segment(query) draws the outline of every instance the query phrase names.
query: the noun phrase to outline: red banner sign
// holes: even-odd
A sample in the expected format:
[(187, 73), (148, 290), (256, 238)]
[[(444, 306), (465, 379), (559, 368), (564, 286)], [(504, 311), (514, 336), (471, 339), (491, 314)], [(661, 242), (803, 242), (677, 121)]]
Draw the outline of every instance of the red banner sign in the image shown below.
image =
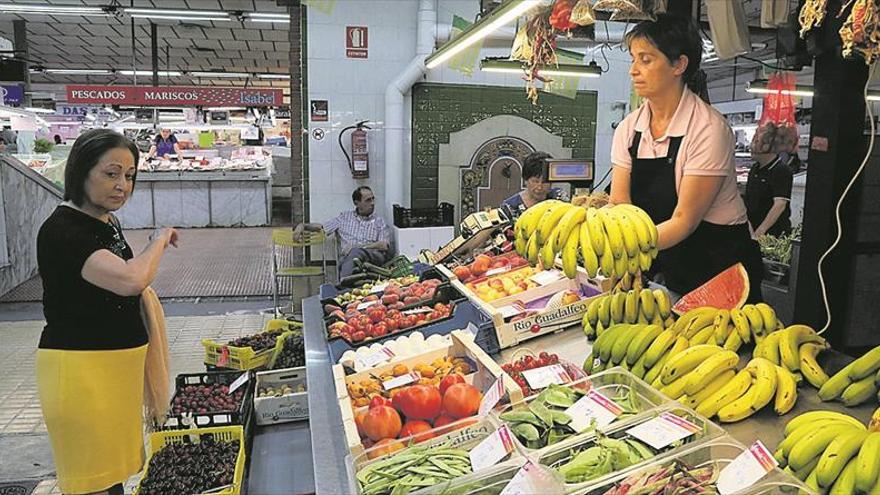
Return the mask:
[(280, 106), (283, 102), (283, 94), (281, 89), (202, 87), (169, 86), (165, 87), (136, 86), (67, 85), (66, 90), (68, 104), (126, 105), (147, 106), (256, 106)]

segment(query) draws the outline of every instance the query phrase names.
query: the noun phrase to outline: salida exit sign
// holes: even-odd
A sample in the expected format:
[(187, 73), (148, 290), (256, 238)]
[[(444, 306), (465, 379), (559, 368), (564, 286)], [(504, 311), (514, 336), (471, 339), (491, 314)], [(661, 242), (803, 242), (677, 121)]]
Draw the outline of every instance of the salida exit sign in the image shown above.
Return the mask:
[(346, 26), (346, 38), (345, 42), (346, 50), (346, 56), (349, 58), (357, 58), (364, 59), (368, 58), (368, 28), (365, 26)]

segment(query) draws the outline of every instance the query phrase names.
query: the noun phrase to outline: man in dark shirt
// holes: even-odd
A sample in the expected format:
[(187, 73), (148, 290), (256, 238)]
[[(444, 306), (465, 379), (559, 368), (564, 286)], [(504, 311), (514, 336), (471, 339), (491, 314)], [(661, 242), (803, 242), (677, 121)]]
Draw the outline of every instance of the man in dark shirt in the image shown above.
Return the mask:
[(748, 218), (756, 238), (766, 234), (777, 236), (787, 234), (791, 231), (790, 212), (790, 203), (793, 175), (791, 170), (781, 158), (773, 153), (762, 154), (752, 153), (755, 162), (750, 170), (745, 194), (745, 201)]

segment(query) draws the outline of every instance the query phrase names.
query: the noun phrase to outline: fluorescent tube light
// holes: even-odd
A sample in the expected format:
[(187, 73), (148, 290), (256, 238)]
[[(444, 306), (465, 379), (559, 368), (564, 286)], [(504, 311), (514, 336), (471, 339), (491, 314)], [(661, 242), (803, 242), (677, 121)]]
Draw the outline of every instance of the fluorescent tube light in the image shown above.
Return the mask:
[(155, 19), (164, 20), (177, 20), (193, 22), (196, 21), (229, 21), (230, 17), (193, 17), (177, 15), (163, 15), (141, 14), (131, 14), (130, 17), (135, 18)]
[(229, 72), (196, 72), (189, 72), (188, 75), (195, 77), (209, 78), (213, 77), (228, 78), (248, 78), (252, 75), (247, 73)]
[(247, 19), (253, 22), (265, 22), (290, 23), (290, 16), (285, 13), (264, 13), (254, 12), (247, 14)]
[(255, 18), (251, 17), (247, 19), (252, 22), (267, 23), (290, 23), (290, 19), (270, 18)]
[(68, 5), (53, 5), (13, 4), (4, 3), (0, 5), (0, 12), (27, 14), (56, 15), (106, 15), (108, 14), (102, 7), (92, 7)]
[(261, 79), (290, 79), (290, 75), (288, 74), (265, 73), (263, 74), (257, 74), (257, 77)]
[[(601, 69), (597, 66), (570, 64), (560, 64), (556, 66), (547, 66), (546, 68), (539, 70), (539, 74), (543, 76), (572, 77), (588, 77), (595, 78), (600, 77)], [(516, 74), (522, 75), (526, 73), (522, 65), (519, 61), (485, 59), (481, 61), (480, 67), (482, 71), (499, 73)]]
[(766, 94), (779, 93), (784, 95), (788, 95), (806, 97), (811, 97), (814, 95), (813, 88), (810, 86), (796, 85), (794, 90), (784, 90), (780, 91), (768, 89), (766, 80), (759, 80), (746, 83), (746, 92), (754, 94)]
[[(138, 70), (134, 71), (130, 70), (121, 70), (116, 73), (123, 75), (152, 76), (153, 72), (149, 70)], [(170, 77), (181, 76), (183, 72), (175, 71), (158, 71), (158, 75), (161, 76)]]
[(509, 23), (543, 2), (539, 0), (507, 0), (494, 9), (490, 15), (471, 25), (457, 37), (445, 43), (426, 59), (426, 67), (430, 69), (435, 68), (470, 46), (484, 38), (497, 29)]
[(104, 69), (62, 69), (44, 69), (44, 73), (65, 74), (92, 74), (99, 75), (104, 74), (108, 75), (112, 73), (112, 71)]
[(36, 113), (50, 114), (54, 114), (55, 110), (45, 108), (31, 107), (25, 107), (24, 109), (31, 112)]
[(229, 17), (229, 13), (222, 11), (192, 10), (184, 9), (163, 9), (125, 8), (124, 11), (129, 14), (164, 15), (171, 15), (181, 17)]

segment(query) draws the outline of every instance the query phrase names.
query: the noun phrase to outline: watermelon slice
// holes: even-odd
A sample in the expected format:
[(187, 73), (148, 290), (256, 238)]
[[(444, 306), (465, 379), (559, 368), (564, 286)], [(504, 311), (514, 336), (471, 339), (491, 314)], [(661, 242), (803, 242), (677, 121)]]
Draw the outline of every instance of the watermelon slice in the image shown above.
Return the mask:
[(737, 263), (714, 277), (702, 285), (682, 297), (672, 308), (676, 314), (682, 315), (693, 309), (701, 307), (711, 307), (728, 310), (741, 307), (747, 300), (750, 290), (748, 275), (742, 263)]

